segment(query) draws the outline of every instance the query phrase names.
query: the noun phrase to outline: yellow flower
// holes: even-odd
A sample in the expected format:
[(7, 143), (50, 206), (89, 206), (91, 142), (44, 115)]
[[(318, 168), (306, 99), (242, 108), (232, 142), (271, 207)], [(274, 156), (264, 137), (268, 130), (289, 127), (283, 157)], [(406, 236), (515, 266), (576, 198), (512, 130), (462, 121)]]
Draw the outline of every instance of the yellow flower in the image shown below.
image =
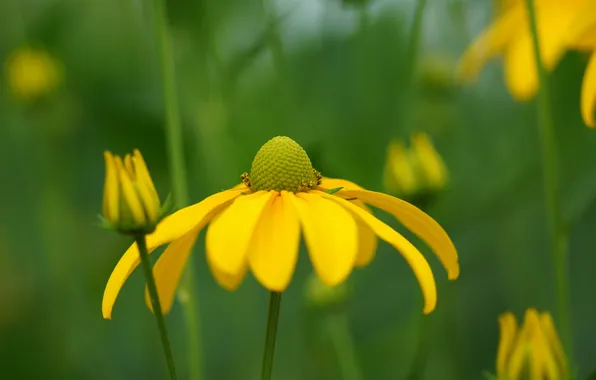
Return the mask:
[(500, 328), (501, 332), (496, 365), (497, 373), (499, 380), (518, 380), (527, 378), (545, 380), (563, 380), (567, 378), (568, 373), (566, 357), (554, 326), (553, 321), (549, 313), (540, 313), (531, 308), (526, 311), (523, 327), (518, 328), (515, 317), (512, 313), (505, 313), (499, 319)]
[[(226, 289), (233, 290), (239, 286), (249, 268), (260, 283), (267, 289), (280, 292), (285, 290), (293, 275), (298, 256), (300, 238), (302, 233), (316, 273), (326, 285), (333, 286), (342, 283), (355, 267), (364, 267), (374, 258), (378, 237), (387, 242), (399, 251), (409, 264), (418, 280), (424, 297), (424, 313), (432, 313), (436, 304), (436, 285), (430, 266), (422, 254), (404, 237), (371, 214), (365, 203), (389, 212), (430, 246), (447, 270), (450, 280), (459, 276), (458, 254), (450, 238), (437, 222), (417, 208), (403, 201), (384, 194), (366, 190), (346, 180), (322, 178), (313, 168), (305, 151), (290, 138), (277, 136), (263, 145), (253, 160), (250, 175), (243, 174), (243, 184), (210, 196), (199, 203), (185, 208), (165, 218), (147, 238), (148, 250), (152, 251), (164, 244), (170, 243), (155, 265), (154, 272), (162, 307), (166, 313), (171, 309), (176, 289), (189, 254), (201, 230), (209, 225), (206, 235), (207, 262), (217, 282)], [(134, 243), (122, 257), (109, 278), (104, 294), (102, 308), (104, 318), (111, 318), (113, 306), (123, 284), (139, 262), (138, 247)], [(329, 190), (343, 188), (332, 194)]]
[(420, 192), (442, 190), (446, 185), (448, 177), (448, 171), (442, 158), (435, 148), (430, 138), (426, 133), (418, 132), (411, 136), (412, 147), (408, 149), (404, 146), (403, 142), (395, 140), (390, 142), (388, 149), (384, 175), (385, 185), (389, 192), (405, 196), (413, 195)]
[(113, 228), (126, 233), (148, 233), (154, 231), (161, 212), (160, 207), (160, 200), (143, 158), (138, 150), (134, 150), (133, 155), (126, 155), (124, 159), (113, 155), (109, 152), (104, 153), (106, 169), (103, 202), (103, 215), (105, 219)]
[(50, 92), (61, 82), (62, 74), (58, 63), (47, 51), (28, 48), (22, 48), (15, 51), (10, 55), (5, 64), (5, 70), (9, 87), (15, 97), (21, 100), (26, 101), (34, 100)]
[[(539, 85), (528, 18), (526, 0), (508, 0), (503, 1), (496, 18), (491, 25), (482, 32), (467, 49), (460, 62), (459, 77), (465, 80), (471, 80), (477, 77), (484, 65), (492, 58), (502, 55), (504, 62), (504, 73), (507, 86), (513, 97), (519, 100), (528, 100), (534, 96)], [(596, 13), (595, 4), (592, 0), (534, 0), (542, 60), (547, 70), (552, 70), (558, 63), (565, 51), (576, 46), (581, 42), (580, 26), (589, 23)]]

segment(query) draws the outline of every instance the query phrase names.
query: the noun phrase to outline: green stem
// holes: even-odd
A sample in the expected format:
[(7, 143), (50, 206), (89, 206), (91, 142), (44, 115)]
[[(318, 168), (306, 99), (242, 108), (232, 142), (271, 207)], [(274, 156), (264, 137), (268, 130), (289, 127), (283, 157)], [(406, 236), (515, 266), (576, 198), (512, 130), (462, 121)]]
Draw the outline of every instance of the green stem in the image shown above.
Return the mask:
[(418, 58), (421, 35), (422, 35), (423, 16), (426, 5), (426, 0), (417, 0), (413, 21), (410, 31), (407, 52), (408, 61), (407, 62), (406, 73), (408, 81), (408, 86), (407, 91), (411, 90), (411, 86), (413, 81), (415, 70), (415, 66)]
[(283, 48), (276, 21), (273, 13), (267, 8), (271, 7), (267, 0), (261, 0), (261, 4), (267, 25), (267, 33), (268, 37), (267, 40), (272, 57), (275, 69), (278, 75), (278, 79), (281, 83), (284, 79), (285, 61)]
[(343, 380), (359, 380), (363, 379), (362, 372), (358, 363), (359, 363), (352, 337), (350, 333), (349, 322), (346, 313), (342, 313), (340, 314), (330, 315), (326, 321), (326, 328), (329, 334), (336, 353), (338, 362)]
[(557, 150), (552, 117), (550, 107), (550, 92), (546, 69), (542, 61), (535, 8), (533, 0), (526, 0), (534, 51), (534, 56), (539, 79), (540, 89), (538, 95), (538, 117), (542, 148), (542, 159), (546, 205), (553, 262), (555, 274), (558, 316), (561, 332), (568, 356), (572, 361), (572, 339), (570, 327), (570, 309), (567, 246), (567, 235), (563, 227), (559, 206), (560, 202), (557, 159)]
[(144, 273), (151, 301), (153, 312), (155, 316), (163, 347), (171, 380), (177, 380), (174, 362), (165, 322), (160, 302), (158, 297), (158, 293), (147, 248), (145, 234), (136, 236), (136, 240), (140, 258)]
[(423, 378), (429, 349), (429, 340), (430, 316), (426, 315), (420, 315), (419, 329), (418, 346), (413, 360), (411, 364), (410, 371), (407, 377), (408, 380), (418, 380)]
[(261, 380), (270, 380), (272, 371), (276, 339), (277, 329), (281, 300), (281, 292), (270, 292), (268, 310), (265, 344), (262, 363)]
[[(177, 209), (185, 207), (188, 203), (188, 194), (184, 156), (183, 132), (181, 123), (173, 57), (165, 3), (165, 0), (153, 0), (155, 23), (155, 29), (161, 64), (166, 118), (166, 136), (169, 165), (174, 203)], [(192, 269), (194, 260), (192, 256), (189, 258), (179, 292), (187, 295), (182, 303), (184, 312), (187, 332), (189, 356), (188, 360), (190, 379), (197, 380), (201, 379), (200, 365), (202, 356), (200, 340), (200, 317), (196, 303), (198, 298), (196, 292), (194, 273)]]

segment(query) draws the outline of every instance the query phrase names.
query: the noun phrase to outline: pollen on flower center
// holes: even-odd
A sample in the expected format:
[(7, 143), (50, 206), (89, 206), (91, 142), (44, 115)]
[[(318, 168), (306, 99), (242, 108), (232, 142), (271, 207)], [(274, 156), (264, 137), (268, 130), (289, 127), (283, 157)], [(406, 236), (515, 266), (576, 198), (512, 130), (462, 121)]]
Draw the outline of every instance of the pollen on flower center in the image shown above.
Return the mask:
[(268, 191), (273, 190), (277, 191), (286, 190), (294, 193), (316, 188), (320, 182), (320, 173), (313, 169), (310, 159), (302, 147), (293, 140), (288, 137), (282, 136), (278, 136), (273, 138), (263, 145), (257, 153), (252, 163), (250, 175), (244, 174), (242, 177), (244, 181), (252, 190), (257, 191), (263, 190)]

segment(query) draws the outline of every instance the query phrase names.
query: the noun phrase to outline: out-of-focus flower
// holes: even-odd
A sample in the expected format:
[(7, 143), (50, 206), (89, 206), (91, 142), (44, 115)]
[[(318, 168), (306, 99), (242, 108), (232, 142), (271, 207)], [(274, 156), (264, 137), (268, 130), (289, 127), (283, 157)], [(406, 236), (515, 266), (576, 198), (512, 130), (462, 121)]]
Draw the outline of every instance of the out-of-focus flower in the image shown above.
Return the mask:
[(564, 380), (568, 378), (567, 360), (550, 314), (546, 312), (540, 313), (531, 308), (526, 311), (523, 325), (518, 328), (515, 317), (512, 313), (505, 313), (499, 318), (500, 330), (501, 331), (496, 364), (497, 374), (499, 380), (539, 379), (544, 380)]
[(124, 233), (152, 233), (162, 213), (159, 197), (142, 156), (138, 150), (134, 150), (133, 155), (127, 154), (124, 159), (113, 155), (109, 152), (104, 153), (106, 169), (103, 200), (103, 216), (112, 228)]
[(57, 87), (62, 82), (62, 70), (58, 61), (46, 51), (37, 49), (27, 48), (21, 48), (12, 52), (5, 63), (5, 73), (10, 90), (14, 97), (22, 101), (33, 101), (49, 93)]
[[(316, 273), (327, 286), (342, 284), (354, 268), (367, 265), (374, 258), (378, 237), (392, 245), (403, 255), (417, 278), (424, 297), (424, 313), (431, 313), (436, 305), (436, 284), (430, 266), (418, 249), (396, 231), (373, 216), (364, 203), (386, 210), (430, 246), (447, 270), (449, 279), (456, 279), (459, 274), (458, 255), (453, 243), (440, 225), (429, 216), (409, 203), (385, 194), (366, 190), (347, 180), (323, 178), (313, 169), (308, 154), (291, 138), (278, 136), (264, 144), (254, 158), (250, 174), (243, 174), (243, 183), (231, 189), (217, 193), (194, 205), (185, 208), (169, 216), (159, 223), (155, 231), (147, 236), (147, 248), (151, 251), (164, 244), (170, 243), (155, 265), (154, 272), (162, 306), (165, 312), (170, 311), (177, 286), (188, 257), (200, 231), (209, 224), (206, 236), (207, 261), (217, 282), (227, 290), (237, 289), (249, 267), (256, 278), (267, 290), (283, 292), (292, 278), (298, 257), (300, 234), (304, 235), (310, 258)], [(104, 318), (110, 318), (114, 304), (122, 286), (138, 263), (138, 248), (134, 243), (123, 256), (112, 273), (105, 290), (102, 307)]]
[(434, 192), (445, 188), (448, 180), (448, 171), (442, 158), (435, 148), (429, 136), (421, 132), (411, 135), (411, 147), (407, 149), (403, 142), (398, 140), (391, 141), (388, 147), (384, 176), (386, 189), (391, 193), (406, 197), (422, 193)]
[(454, 71), (456, 63), (453, 57), (446, 53), (435, 52), (425, 54), (421, 58), (417, 70), (421, 88), (436, 93), (445, 93), (453, 89), (454, 81)]
[(305, 298), (307, 305), (317, 309), (326, 309), (335, 307), (343, 304), (347, 300), (349, 293), (349, 289), (346, 282), (340, 284), (336, 286), (330, 286), (323, 283), (319, 277), (313, 274), (308, 279), (305, 288)]
[[(474, 80), (490, 59), (502, 55), (504, 62), (504, 73), (507, 86), (511, 94), (518, 100), (528, 100), (536, 94), (539, 85), (528, 14), (525, 0), (509, 0), (503, 2), (493, 23), (480, 34), (467, 49), (460, 62), (458, 76), (464, 80)], [(595, 29), (590, 29), (596, 22), (596, 2), (589, 0), (559, 1), (553, 0), (534, 0), (542, 61), (547, 70), (553, 69), (567, 50), (580, 47), (584, 47), (591, 42), (596, 42)], [(582, 104), (583, 114), (587, 124), (593, 125), (593, 115), (587, 115), (593, 108), (596, 97), (596, 64), (593, 59), (584, 78), (584, 94)], [(596, 48), (596, 44), (592, 44), (590, 49)]]

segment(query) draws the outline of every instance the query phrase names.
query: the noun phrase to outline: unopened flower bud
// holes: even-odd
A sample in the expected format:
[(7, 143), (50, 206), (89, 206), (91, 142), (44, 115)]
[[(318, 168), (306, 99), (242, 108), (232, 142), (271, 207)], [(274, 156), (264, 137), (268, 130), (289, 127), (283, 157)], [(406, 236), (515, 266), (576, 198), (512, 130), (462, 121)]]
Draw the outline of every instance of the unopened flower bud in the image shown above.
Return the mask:
[(132, 156), (127, 154), (124, 159), (105, 151), (106, 176), (104, 188), (103, 209), (103, 216), (111, 227), (123, 233), (149, 233), (153, 231), (162, 214), (160, 202), (157, 192), (145, 163), (139, 151), (135, 150)]

